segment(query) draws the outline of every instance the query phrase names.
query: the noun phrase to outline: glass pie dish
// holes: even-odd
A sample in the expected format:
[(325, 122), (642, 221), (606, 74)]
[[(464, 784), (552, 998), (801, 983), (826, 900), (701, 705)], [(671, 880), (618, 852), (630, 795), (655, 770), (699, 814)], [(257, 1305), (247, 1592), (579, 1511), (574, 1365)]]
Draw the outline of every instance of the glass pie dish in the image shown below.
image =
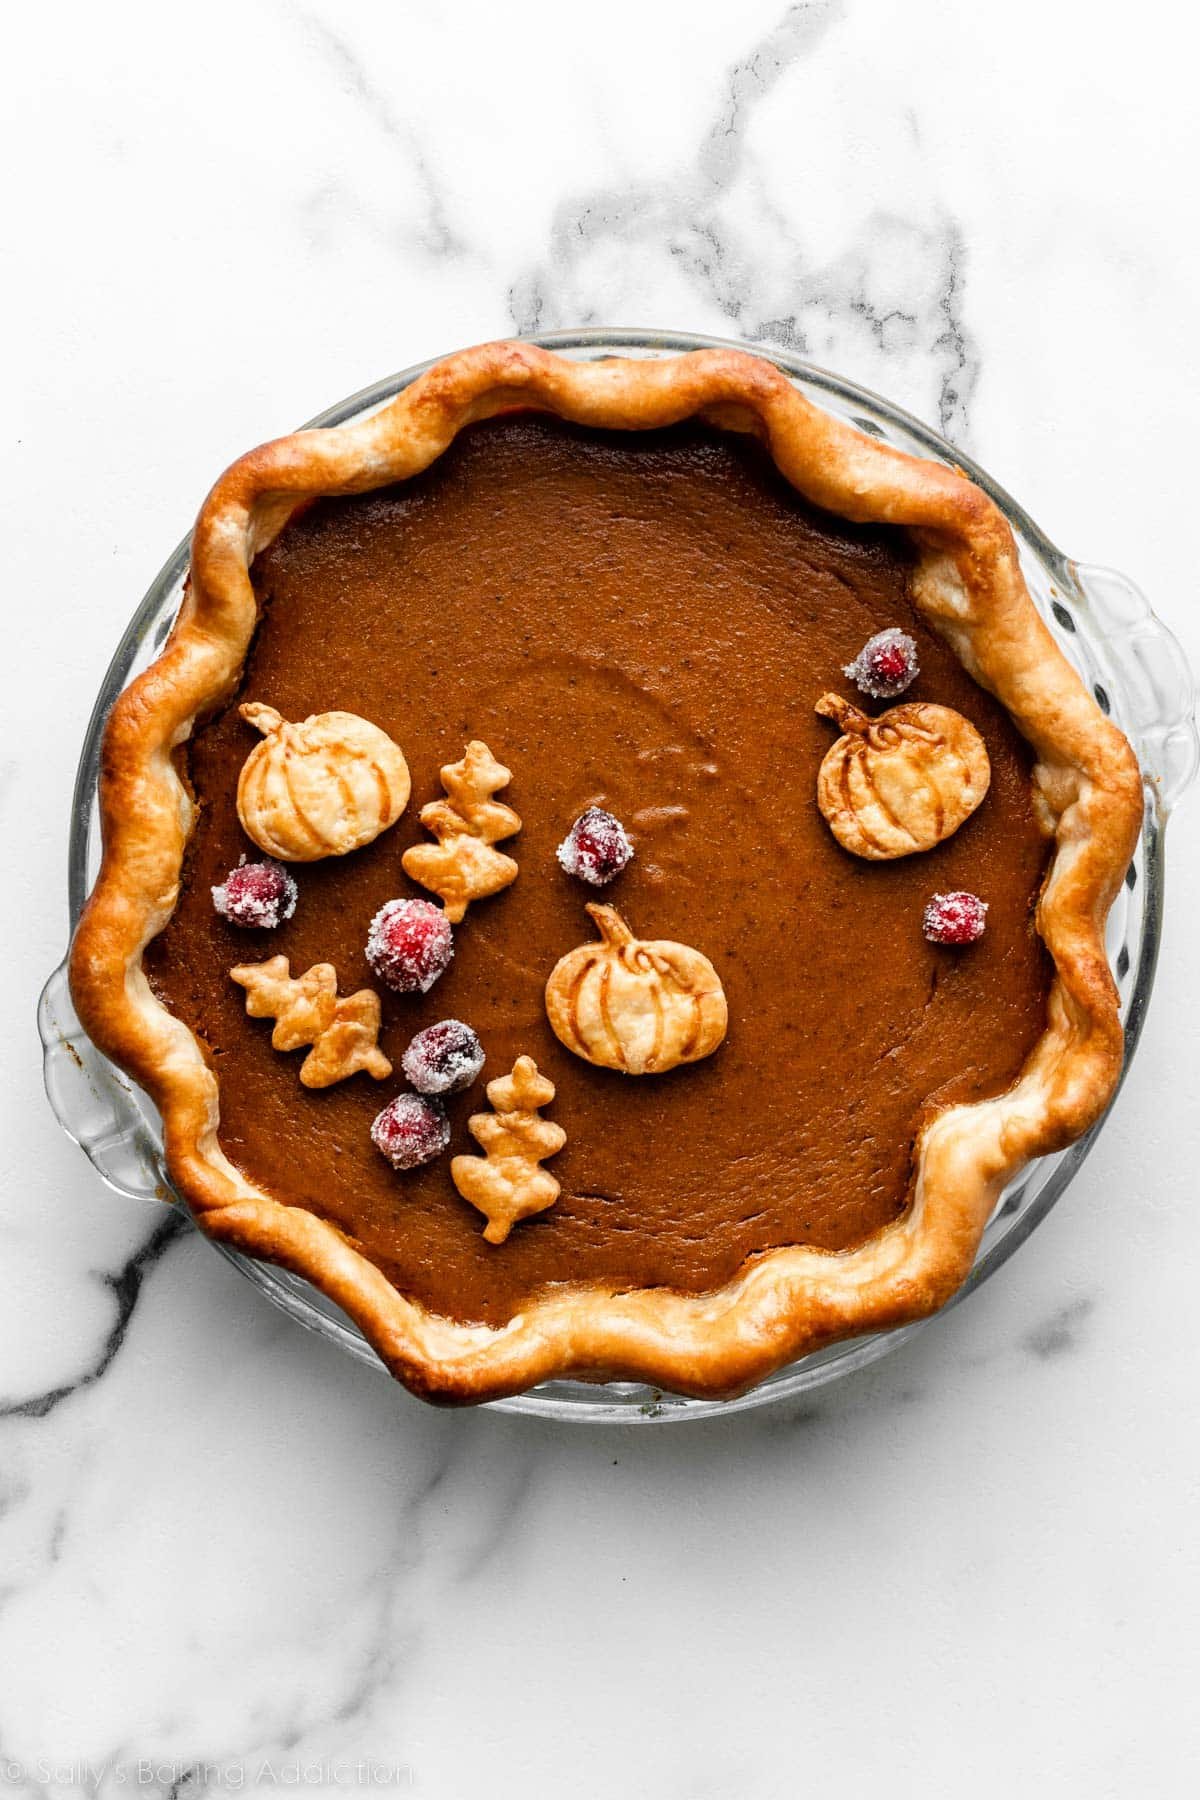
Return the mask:
[[(1110, 571), (1080, 565), (1061, 555), (990, 478), (922, 424), (854, 385), (762, 346), (730, 346), (766, 355), (817, 405), (908, 454), (960, 467), (996, 501), (1014, 529), (1029, 590), (1059, 643), (1102, 707), (1125, 730), (1139, 757), (1145, 788), (1144, 826), (1135, 856), (1109, 920), (1107, 943), (1131, 1057), (1144, 1019), (1159, 943), (1163, 887), (1163, 844), (1166, 816), (1196, 771), (1198, 752), (1191, 685), (1180, 649), (1131, 582)], [(130, 1198), (176, 1199), (164, 1160), (157, 1116), (151, 1103), (90, 1044), (71, 1006), (64, 968), (48, 981), (40, 1007), (47, 1091), (60, 1121), (112, 1189)], [(878, 1358), (920, 1327), (913, 1325), (846, 1341), (796, 1361), (735, 1401), (691, 1400), (632, 1383), (549, 1382), (517, 1397), (490, 1402), (501, 1410), (576, 1420), (674, 1420), (735, 1411), (794, 1396)], [(188, 557), (185, 540), (157, 578), (123, 637), (96, 701), (77, 777), (69, 865), (71, 927), (77, 922), (100, 859), (97, 782), (103, 723), (118, 692), (159, 654), (180, 605)], [(1006, 1189), (984, 1234), (972, 1272), (955, 1304), (1005, 1260), (1052, 1206), (1086, 1156), (1097, 1127), (1062, 1153), (1036, 1160)], [(226, 1248), (225, 1253), (277, 1306), (372, 1367), (383, 1368), (359, 1331), (328, 1299), (297, 1277)], [(535, 342), (568, 357), (593, 361), (613, 354), (652, 358), (713, 345), (719, 341), (675, 334), (609, 330), (546, 335)], [(385, 403), (431, 365), (423, 364), (379, 383), (320, 416), (313, 425), (336, 425), (365, 416)]]

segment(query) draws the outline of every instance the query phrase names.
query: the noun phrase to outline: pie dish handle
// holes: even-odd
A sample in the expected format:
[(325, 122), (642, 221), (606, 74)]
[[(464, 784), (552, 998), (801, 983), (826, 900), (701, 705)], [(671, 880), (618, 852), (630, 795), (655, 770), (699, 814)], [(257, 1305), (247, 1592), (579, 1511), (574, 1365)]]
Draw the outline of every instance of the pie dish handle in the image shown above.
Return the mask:
[(162, 1168), (159, 1148), (130, 1086), (89, 1040), (76, 1014), (71, 999), (65, 963), (52, 973), (39, 998), (38, 1025), (43, 1047), (44, 1086), (52, 1109), (65, 1134), (82, 1150), (109, 1188), (127, 1199), (160, 1202), (171, 1197)]
[(1171, 811), (1195, 778), (1200, 761), (1200, 740), (1197, 736), (1195, 683), (1184, 652), (1177, 638), (1153, 611), (1144, 593), (1124, 574), (1103, 566), (1071, 563), (1070, 570), (1112, 656), (1124, 703), (1122, 722), (1130, 728), (1145, 776), (1154, 792), (1160, 818)]

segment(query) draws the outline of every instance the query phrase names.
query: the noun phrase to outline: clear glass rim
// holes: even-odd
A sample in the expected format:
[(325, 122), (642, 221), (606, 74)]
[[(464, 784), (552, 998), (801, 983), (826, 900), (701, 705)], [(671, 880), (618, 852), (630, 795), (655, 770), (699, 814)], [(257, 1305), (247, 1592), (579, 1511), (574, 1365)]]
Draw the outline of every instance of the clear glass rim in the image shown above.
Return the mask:
[[(488, 1410), (579, 1424), (680, 1423), (701, 1418), (722, 1417), (788, 1400), (871, 1364), (896, 1349), (957, 1306), (1010, 1259), (1052, 1209), (1088, 1155), (1108, 1113), (1067, 1150), (1027, 1210), (981, 1254), (960, 1290), (931, 1318), (834, 1346), (836, 1361), (805, 1357), (767, 1382), (732, 1400), (681, 1400), (669, 1395), (667, 1407), (607, 1399), (604, 1385), (583, 1400), (538, 1390), (485, 1403)], [(728, 348), (757, 354), (807, 386), (881, 415), (913, 438), (931, 458), (959, 468), (994, 500), (1066, 593), (1083, 603), (1073, 564), (1011, 495), (971, 458), (922, 421), (871, 390), (769, 344), (637, 327), (589, 328), (528, 335), (526, 341), (560, 352), (677, 354), (705, 348)], [(70, 929), (73, 934), (89, 890), (88, 849), (104, 722), (144, 641), (147, 627), (187, 571), (190, 532), (162, 566), (122, 635), (105, 674), (88, 722), (74, 786), (69, 844), (68, 895)], [(1142, 931), (1137, 967), (1125, 1024), (1125, 1059), (1117, 1093), (1129, 1072), (1141, 1036), (1160, 945), (1164, 889), (1164, 820), (1148, 805), (1143, 830)], [(282, 1283), (273, 1268), (218, 1243), (225, 1257), (277, 1306), (383, 1374), (383, 1365), (350, 1322), (312, 1311)], [(303, 429), (336, 426), (383, 404), (445, 357), (443, 353), (376, 381), (318, 414)]]

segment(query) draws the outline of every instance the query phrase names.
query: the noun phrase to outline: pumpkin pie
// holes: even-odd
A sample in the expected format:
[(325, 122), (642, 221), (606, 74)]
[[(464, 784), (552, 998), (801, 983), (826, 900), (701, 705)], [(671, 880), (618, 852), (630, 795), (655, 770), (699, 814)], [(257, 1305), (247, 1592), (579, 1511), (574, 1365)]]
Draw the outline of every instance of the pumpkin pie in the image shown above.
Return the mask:
[(449, 357), (365, 421), (288, 437), (247, 454), (221, 477), (198, 516), (185, 601), (164, 653), (117, 701), (104, 737), (102, 870), (72, 946), (72, 993), (89, 1033), (157, 1102), (172, 1181), (205, 1233), (306, 1276), (349, 1313), (399, 1380), (434, 1401), (485, 1401), (554, 1377), (644, 1380), (691, 1395), (733, 1395), (813, 1347), (929, 1314), (962, 1284), (1001, 1188), (1026, 1161), (1083, 1133), (1115, 1090), (1123, 1042), (1102, 931), (1142, 817), (1133, 753), (1057, 650), (1027, 595), (1007, 521), (962, 474), (903, 455), (814, 408), (768, 360), (722, 348), (658, 360), (574, 362), (526, 344), (497, 343)]

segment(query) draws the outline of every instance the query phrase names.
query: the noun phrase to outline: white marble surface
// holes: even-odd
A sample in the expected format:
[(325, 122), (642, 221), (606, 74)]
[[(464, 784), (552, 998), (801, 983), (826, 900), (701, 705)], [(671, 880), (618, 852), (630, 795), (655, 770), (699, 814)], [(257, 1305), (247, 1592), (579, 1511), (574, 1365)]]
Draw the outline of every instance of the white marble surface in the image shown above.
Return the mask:
[(187, 4), (41, 5), (8, 17), (3, 85), (5, 407), (3, 606), (18, 666), (0, 711), (3, 937), (16, 971), (3, 1012), (5, 1306), (0, 1363), (0, 1782), (47, 1795), (325, 1784), (458, 1796), (1058, 1795), (1181, 1795), (1195, 1786), (1197, 1553), (1197, 945), (1192, 898), (1200, 871), (1195, 802), (1172, 825), (1172, 899), (1157, 997), (1136, 1066), (1087, 1169), (1030, 1245), (977, 1297), (877, 1369), (780, 1414), (683, 1428), (593, 1432), (429, 1411), (274, 1315), (220, 1259), (163, 1215), (115, 1202), (57, 1130), (43, 1101), (31, 1019), (37, 986), (63, 951), (65, 846), (72, 768), (98, 674), (132, 608), (225, 461), (393, 367), (494, 334), (591, 322), (671, 325), (790, 344), (897, 398), (968, 446), (1070, 551), (1135, 573), (1200, 661), (1192, 544), (1197, 301), (1195, 48), (1176, 6), (925, 0), (564, 7), (190, 0)]

